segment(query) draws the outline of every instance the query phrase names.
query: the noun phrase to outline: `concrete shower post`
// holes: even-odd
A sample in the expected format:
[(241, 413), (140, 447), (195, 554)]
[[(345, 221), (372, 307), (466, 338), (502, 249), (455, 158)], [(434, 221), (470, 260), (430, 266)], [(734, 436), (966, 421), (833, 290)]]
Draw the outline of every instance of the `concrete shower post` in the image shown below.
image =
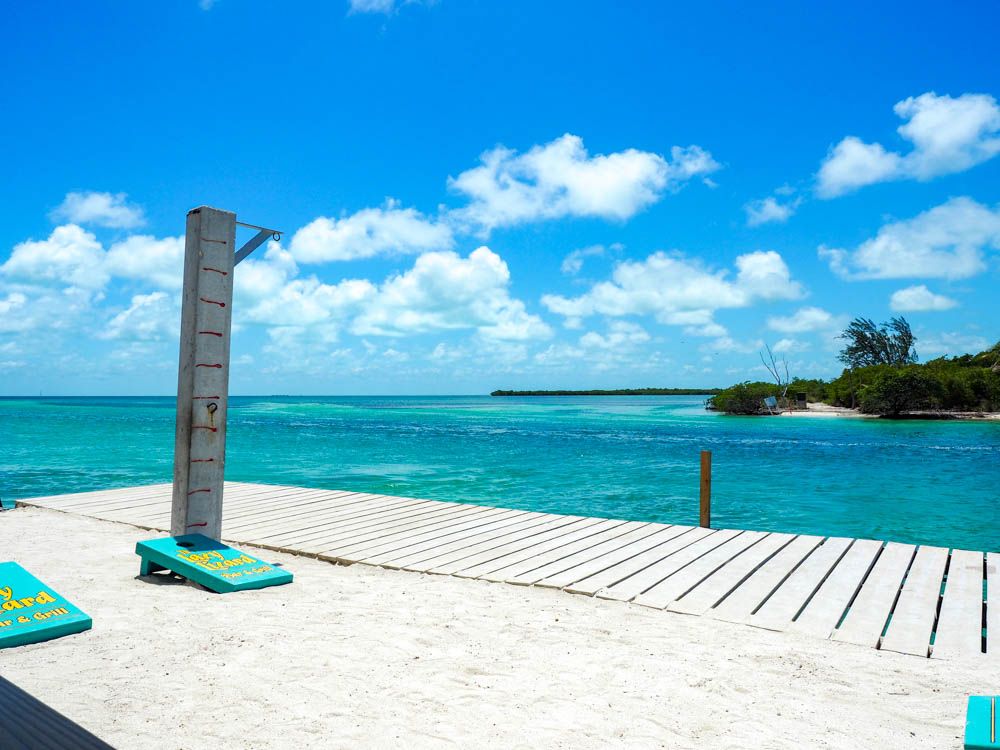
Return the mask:
[(171, 523), (171, 535), (200, 533), (217, 540), (221, 538), (230, 347), (236, 214), (202, 205), (187, 214), (176, 421), (174, 477)]

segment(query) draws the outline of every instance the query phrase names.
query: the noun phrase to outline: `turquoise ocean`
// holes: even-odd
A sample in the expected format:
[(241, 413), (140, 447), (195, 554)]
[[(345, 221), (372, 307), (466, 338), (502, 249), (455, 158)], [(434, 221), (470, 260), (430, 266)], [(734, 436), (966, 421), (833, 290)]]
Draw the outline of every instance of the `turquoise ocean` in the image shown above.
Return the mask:
[[(733, 418), (704, 410), (702, 397), (552, 397), (506, 398), (464, 397), (232, 397), (228, 428), (227, 479), (370, 492), (552, 512), (697, 525), (700, 450), (713, 451), (713, 526), (872, 538), (1000, 552), (1000, 422), (893, 421), (826, 418)], [(170, 397), (127, 398), (0, 398), (0, 497), (16, 498), (171, 482), (175, 399)]]

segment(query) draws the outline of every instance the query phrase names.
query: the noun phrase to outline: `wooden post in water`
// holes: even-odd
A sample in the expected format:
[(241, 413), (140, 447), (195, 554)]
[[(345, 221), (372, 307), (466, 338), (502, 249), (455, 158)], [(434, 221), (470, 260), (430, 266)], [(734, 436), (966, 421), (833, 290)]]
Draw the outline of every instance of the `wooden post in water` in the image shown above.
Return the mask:
[(710, 528), (711, 524), (711, 451), (703, 450), (701, 454), (700, 506), (700, 526), (706, 528)]

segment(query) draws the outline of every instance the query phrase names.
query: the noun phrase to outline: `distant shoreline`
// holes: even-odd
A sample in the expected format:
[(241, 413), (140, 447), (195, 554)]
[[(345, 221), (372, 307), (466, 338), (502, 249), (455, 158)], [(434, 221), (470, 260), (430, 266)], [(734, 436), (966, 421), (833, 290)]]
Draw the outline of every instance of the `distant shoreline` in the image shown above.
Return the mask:
[[(810, 402), (805, 409), (783, 410), (775, 416), (790, 417), (831, 417), (873, 419), (890, 419), (880, 415), (863, 413), (856, 409), (830, 406), (826, 404)], [(1000, 420), (1000, 413), (992, 412), (954, 412), (919, 410), (904, 414), (893, 419), (900, 421), (913, 420), (952, 420), (981, 421)]]
[(526, 391), (504, 390), (495, 390), (489, 394), (494, 397), (519, 396), (636, 396), (659, 395), (704, 395), (708, 396), (717, 394), (723, 389), (694, 389), (672, 388), (642, 388), (640, 389), (592, 390), (530, 390)]

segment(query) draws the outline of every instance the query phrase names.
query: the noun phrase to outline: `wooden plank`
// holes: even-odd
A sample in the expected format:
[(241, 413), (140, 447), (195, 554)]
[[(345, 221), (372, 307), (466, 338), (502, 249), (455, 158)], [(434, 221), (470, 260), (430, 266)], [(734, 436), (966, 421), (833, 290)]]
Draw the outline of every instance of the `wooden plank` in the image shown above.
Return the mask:
[[(533, 520), (537, 515), (527, 511), (508, 510), (483, 523), (473, 524), (454, 533), (435, 536), (425, 539), (416, 538), (403, 540), (392, 549), (375, 552), (359, 560), (367, 564), (382, 565), (401, 556), (426, 555), (441, 549), (471, 544), (473, 540), (480, 540), (484, 537), (495, 538), (507, 532), (512, 525), (520, 524), (527, 520)], [(387, 567), (398, 569), (399, 565)]]
[(983, 594), (983, 553), (957, 549), (952, 551), (931, 656), (935, 658), (951, 658), (981, 653), (982, 640)]
[[(126, 491), (115, 490), (89, 497), (74, 497), (70, 500), (62, 501), (57, 504), (59, 509), (80, 511), (109, 510), (119, 506), (124, 507), (158, 501), (164, 494), (160, 485), (153, 485)], [(226, 491), (234, 496), (241, 496), (266, 492), (271, 487), (264, 485), (241, 485), (234, 487), (225, 487)], [(298, 488), (290, 487), (285, 487), (286, 490), (293, 490)], [(167, 494), (172, 495), (172, 486)]]
[(404, 517), (410, 517), (440, 510), (442, 506), (433, 501), (414, 501), (399, 503), (396, 499), (377, 496), (349, 505), (338, 505), (327, 508), (318, 508), (305, 515), (284, 516), (244, 526), (235, 526), (230, 531), (253, 537), (277, 540), (284, 537), (307, 538), (310, 533), (325, 534), (334, 529), (350, 528), (355, 529), (379, 523), (384, 523)]
[(364, 551), (379, 543), (383, 543), (395, 540), (401, 537), (449, 526), (479, 515), (496, 513), (498, 509), (481, 506), (461, 506), (457, 507), (445, 507), (419, 514), (411, 519), (405, 518), (369, 525), (358, 531), (345, 531), (339, 528), (335, 531), (327, 531), (319, 537), (307, 535), (305, 543), (297, 538), (288, 540), (289, 547), (307, 552), (338, 557)]
[(823, 540), (820, 536), (801, 535), (796, 537), (758, 568), (723, 600), (708, 613), (712, 618), (732, 622), (743, 622), (770, 596), (813, 551), (819, 547)]
[(632, 554), (637, 554), (658, 542), (661, 534), (669, 528), (658, 524), (649, 524), (615, 538), (595, 545), (579, 552), (546, 565), (538, 567), (512, 578), (508, 582), (520, 585), (534, 584), (549, 588), (561, 588), (591, 573), (596, 572)]
[(515, 559), (517, 555), (533, 553), (527, 550), (542, 551), (552, 546), (559, 546), (568, 535), (592, 533), (586, 530), (600, 528), (610, 524), (606, 519), (588, 518), (580, 518), (566, 523), (559, 523), (523, 537), (513, 539), (498, 546), (494, 546), (461, 558), (447, 562), (436, 564), (427, 571), (434, 574), (453, 575), (459, 577), (474, 578), (505, 563), (496, 561), (506, 558), (509, 562)]
[[(650, 535), (605, 553), (579, 564), (537, 581), (535, 585), (550, 588), (562, 588), (568, 591), (579, 582), (612, 569), (619, 571), (617, 575), (621, 575), (622, 566), (627, 566), (631, 572), (637, 572), (646, 566), (643, 562), (643, 555), (651, 551), (662, 556), (664, 545), (692, 531), (696, 527), (684, 526), (663, 526)], [(576, 590), (571, 593), (583, 593)]]
[(805, 603), (817, 590), (850, 546), (852, 540), (848, 538), (831, 537), (812, 553), (767, 600), (759, 609), (747, 618), (748, 624), (769, 630), (784, 630), (788, 628)]
[(378, 531), (368, 538), (363, 540), (354, 539), (353, 535), (333, 545), (327, 545), (320, 552), (325, 555), (331, 555), (357, 561), (379, 551), (389, 551), (412, 543), (416, 540), (437, 538), (460, 530), (491, 522), (499, 515), (512, 512), (504, 509), (482, 507), (482, 509), (458, 510), (437, 516), (430, 523), (424, 519), (400, 526), (388, 533), (384, 530)]
[[(276, 497), (266, 490), (248, 491), (234, 497), (226, 495), (224, 499), (224, 522), (245, 513), (258, 512), (271, 512), (282, 504), (299, 502), (321, 491), (300, 489), (280, 492)], [(171, 507), (169, 502), (165, 503), (163, 497), (153, 501), (149, 501), (140, 505), (103, 509), (94, 515), (112, 520), (126, 520), (132, 518), (157, 519), (161, 516), (171, 517)]]
[(306, 490), (300, 494), (269, 496), (262, 500), (258, 499), (249, 503), (230, 503), (226, 497), (225, 519), (233, 528), (241, 528), (252, 524), (279, 511), (286, 517), (315, 513), (321, 510), (351, 506), (365, 498), (370, 499), (384, 497), (365, 493), (339, 492), (324, 490)]
[(930, 546), (920, 546), (917, 551), (906, 577), (880, 648), (884, 650), (910, 654), (926, 657), (929, 653), (930, 642), (948, 556), (948, 549)]
[(832, 636), (834, 640), (876, 647), (879, 642), (906, 572), (913, 558), (916, 549), (914, 545), (889, 542), (884, 548), (849, 609), (846, 616)]
[(495, 560), (490, 571), (478, 576), (480, 579), (497, 582), (501, 582), (533, 568), (558, 560), (607, 540), (629, 532), (643, 525), (637, 522), (610, 521), (606, 525), (594, 526), (578, 534), (571, 533), (566, 536), (571, 539), (561, 538), (559, 544), (548, 545), (546, 550), (532, 549), (526, 554), (515, 555), (508, 559)]
[(829, 638), (873, 565), (882, 548), (882, 542), (873, 540), (855, 540), (843, 557), (807, 604), (805, 608), (786, 629), (791, 632), (797, 632), (823, 638)]
[(636, 603), (681, 613), (702, 615), (713, 607), (769, 558), (794, 539), (796, 535), (788, 534), (769, 533), (762, 539), (747, 548), (683, 595), (674, 600), (671, 595), (662, 594), (654, 588), (641, 597), (636, 597)]
[(426, 550), (405, 552), (383, 560), (378, 564), (391, 569), (401, 569), (425, 572), (440, 562), (466, 557), (484, 549), (493, 548), (513, 539), (536, 532), (541, 528), (568, 517), (541, 513), (529, 512), (511, 522), (495, 532), (490, 530), (480, 532), (458, 541), (454, 541)]
[(84, 492), (23, 498), (17, 501), (27, 504), (54, 508), (71, 507), (78, 505), (85, 505), (89, 502), (100, 500), (110, 497), (126, 497), (140, 495), (155, 495), (164, 491), (172, 492), (172, 484), (156, 484), (108, 490), (97, 490)]
[(988, 553), (986, 557), (987, 592), (987, 652), (995, 658), (1000, 656), (1000, 553)]
[[(456, 504), (437, 504), (427, 507), (414, 505), (402, 512), (394, 511), (376, 512), (364, 517), (346, 521), (342, 519), (298, 531), (279, 534), (274, 539), (306, 551), (313, 546), (347, 542), (351, 540), (362, 541), (387, 535), (419, 524), (430, 523), (457, 514), (480, 512), (483, 506), (468, 506)], [(253, 536), (257, 538), (271, 538), (266, 530)]]
[(628, 601), (654, 586), (707, 553), (739, 534), (736, 530), (724, 530), (711, 531), (692, 544), (688, 545), (638, 572), (606, 588), (600, 589), (594, 594), (599, 598)]
[(658, 583), (646, 592), (651, 598), (655, 596), (655, 600), (663, 606), (681, 597), (741, 553), (768, 535), (763, 532), (744, 532), (739, 533)]
[(588, 576), (573, 583), (565, 588), (567, 592), (588, 595), (592, 595), (644, 570), (650, 566), (663, 560), (672, 554), (696, 542), (705, 536), (711, 534), (712, 530), (699, 527), (674, 526), (678, 534), (635, 556), (624, 560), (612, 566)]
[[(382, 495), (362, 495), (353, 493), (344, 497), (329, 497), (321, 496), (304, 500), (300, 503), (291, 505), (277, 504), (270, 508), (238, 512), (229, 521), (229, 528), (240, 533), (255, 533), (266, 524), (276, 531), (302, 531), (330, 517), (340, 518), (351, 515), (359, 516), (372, 510), (386, 508), (403, 508), (433, 502), (429, 500), (410, 500)], [(280, 519), (280, 523), (275, 523), (275, 514)]]

